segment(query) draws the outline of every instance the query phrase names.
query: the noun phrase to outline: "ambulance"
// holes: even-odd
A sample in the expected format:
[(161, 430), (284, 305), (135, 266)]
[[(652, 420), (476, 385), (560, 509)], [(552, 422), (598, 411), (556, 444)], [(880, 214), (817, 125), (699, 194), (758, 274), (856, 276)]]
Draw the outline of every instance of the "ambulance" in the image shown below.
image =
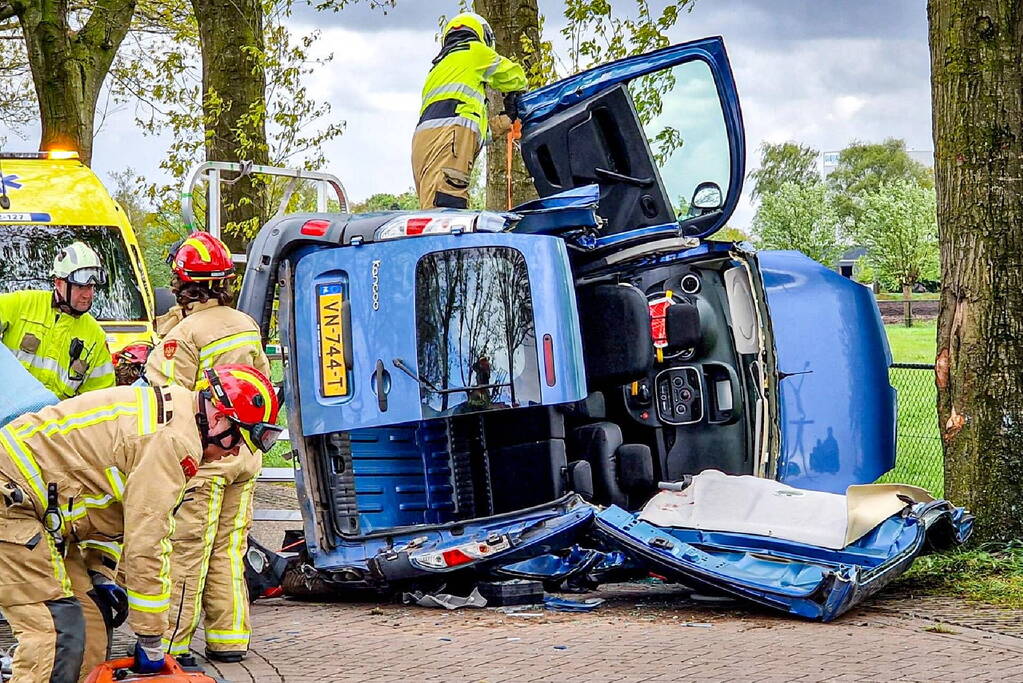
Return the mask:
[(105, 330), (108, 345), (112, 353), (135, 341), (153, 339), (154, 295), (144, 264), (140, 246), (125, 211), (110, 195), (96, 174), (80, 161), (75, 151), (50, 151), (46, 152), (0, 152), (0, 174), (3, 190), (0, 194), (0, 292), (30, 289), (53, 289), (51, 271), (54, 255), (59, 248), (77, 240), (88, 244), (99, 254), (109, 274), (107, 286), (98, 288), (91, 313)]

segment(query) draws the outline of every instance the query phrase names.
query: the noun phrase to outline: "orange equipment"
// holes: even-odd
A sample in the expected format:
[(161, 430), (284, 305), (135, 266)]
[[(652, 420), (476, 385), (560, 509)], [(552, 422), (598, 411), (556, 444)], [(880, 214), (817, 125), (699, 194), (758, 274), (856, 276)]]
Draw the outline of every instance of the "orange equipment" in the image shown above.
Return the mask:
[(86, 678), (84, 683), (130, 683), (134, 682), (145, 683), (217, 683), (214, 679), (203, 673), (187, 671), (171, 656), (166, 655), (164, 665), (164, 670), (158, 674), (138, 674), (132, 671), (133, 658), (129, 657), (107, 661), (95, 668)]
[(520, 119), (515, 119), (511, 127), (507, 133), (506, 162), (507, 209), (511, 211), (513, 202), (512, 195), (513, 185), (512, 170), (513, 154), (515, 146), (515, 142), (522, 138), (522, 123)]

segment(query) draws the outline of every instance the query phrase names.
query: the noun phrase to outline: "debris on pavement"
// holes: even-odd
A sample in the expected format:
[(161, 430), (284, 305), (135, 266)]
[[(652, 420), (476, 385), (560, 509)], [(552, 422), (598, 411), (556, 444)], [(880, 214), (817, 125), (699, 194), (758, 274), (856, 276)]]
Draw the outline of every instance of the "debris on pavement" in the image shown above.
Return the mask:
[(425, 593), (418, 591), (403, 593), (402, 600), (404, 604), (415, 604), (422, 607), (439, 608), (453, 610), (467, 607), (474, 608), (482, 608), (487, 606), (487, 601), (480, 593), (478, 588), (474, 588), (468, 597), (462, 597), (439, 592), (433, 593)]
[(544, 607), (549, 610), (564, 612), (590, 612), (604, 604), (607, 601), (603, 598), (589, 598), (581, 601), (571, 600), (554, 596), (548, 595), (543, 598)]

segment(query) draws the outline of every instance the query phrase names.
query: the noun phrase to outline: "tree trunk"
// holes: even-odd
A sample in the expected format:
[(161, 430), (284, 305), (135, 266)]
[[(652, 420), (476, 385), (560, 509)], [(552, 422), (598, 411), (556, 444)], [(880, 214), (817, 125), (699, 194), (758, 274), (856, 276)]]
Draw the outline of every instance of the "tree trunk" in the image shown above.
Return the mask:
[(98, 97), (117, 50), (126, 34), (135, 8), (135, 0), (98, 0), (89, 18), (78, 32), (71, 30), (68, 21), (69, 6), (66, 1), (34, 0), (30, 2), (0, 3), (0, 19), (16, 15), (21, 27), (39, 106), (41, 129), (40, 150), (76, 150), (84, 164), (90, 165), (92, 157), (95, 111)]
[[(206, 159), (213, 161), (251, 161), (256, 164), (269, 164), (269, 151), (266, 130), (266, 90), (263, 7), (261, 0), (191, 0), (198, 24), (202, 59), (203, 109), (206, 132)], [(241, 251), (267, 218), (266, 186), (261, 178), (248, 176), (231, 185), (222, 185), (222, 225), (227, 228), (222, 238), (234, 251)]]
[(1017, 0), (928, 0), (939, 233), (942, 265), (942, 289), (938, 326), (938, 354), (936, 366), (939, 422), (945, 449), (946, 496), (967, 506), (977, 515), (977, 536), (983, 540), (1023, 538), (1023, 303), (1023, 38), (1023, 10)]
[[(535, 71), (533, 67), (534, 55), (539, 54), (540, 37), (539, 16), (537, 0), (473, 0), (474, 10), (488, 20), (495, 33), (496, 49), (499, 53), (523, 65), (528, 78)], [(507, 191), (507, 146), (505, 137), (495, 138), (487, 149), (486, 190), (486, 208), (493, 210), (504, 210), (508, 208)], [(512, 205), (518, 205), (537, 196), (532, 180), (525, 168), (520, 155), (513, 151), (512, 178)], [(503, 94), (490, 91), (488, 98), (489, 115), (492, 121), (503, 109)], [(523, 36), (536, 48), (529, 51), (523, 49)]]
[(904, 326), (908, 328), (912, 326), (913, 322), (912, 318), (911, 285), (908, 283), (903, 283), (902, 286), (903, 301), (904, 317)]

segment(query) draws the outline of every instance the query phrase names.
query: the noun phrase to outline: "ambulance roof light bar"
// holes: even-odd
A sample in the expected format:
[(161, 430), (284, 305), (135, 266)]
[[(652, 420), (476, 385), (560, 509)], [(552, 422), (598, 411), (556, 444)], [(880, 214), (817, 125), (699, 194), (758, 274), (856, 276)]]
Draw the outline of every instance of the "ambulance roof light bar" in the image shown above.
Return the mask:
[(17, 160), (58, 160), (79, 159), (79, 155), (77, 151), (63, 150), (49, 150), (51, 151), (27, 152), (6, 152), (0, 151), (0, 159)]

